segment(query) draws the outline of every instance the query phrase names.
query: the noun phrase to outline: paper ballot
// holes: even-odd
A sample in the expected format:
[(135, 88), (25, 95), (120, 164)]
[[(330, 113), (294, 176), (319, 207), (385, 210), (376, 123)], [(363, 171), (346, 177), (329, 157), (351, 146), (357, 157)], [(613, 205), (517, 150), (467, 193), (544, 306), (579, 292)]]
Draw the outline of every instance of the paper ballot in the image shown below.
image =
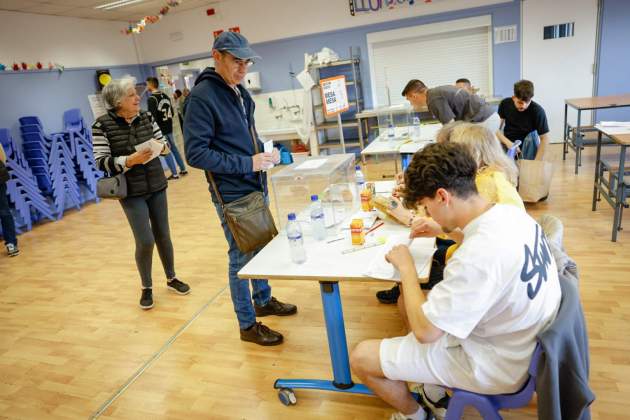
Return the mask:
[(160, 154), (164, 148), (164, 144), (154, 139), (151, 139), (147, 141), (134, 146), (137, 151), (143, 151), (148, 149), (152, 151), (151, 156), (142, 164), (144, 164), (152, 160)]
[(434, 247), (428, 245), (427, 241), (434, 241), (434, 238), (417, 238), (414, 240), (410, 240), (407, 233), (390, 236), (379, 254), (370, 262), (365, 273), (369, 277), (387, 280), (400, 281), (400, 273), (384, 257), (394, 246), (403, 244), (409, 246), (410, 251), (415, 263), (418, 276), (422, 278), (428, 277), (431, 259), (435, 250)]
[[(273, 140), (268, 140), (263, 143), (264, 149), (263, 149), (265, 153), (273, 153), (274, 146), (273, 145)], [(266, 167), (262, 170), (266, 170), (265, 171), (274, 167), (275, 166), (273, 163)]]

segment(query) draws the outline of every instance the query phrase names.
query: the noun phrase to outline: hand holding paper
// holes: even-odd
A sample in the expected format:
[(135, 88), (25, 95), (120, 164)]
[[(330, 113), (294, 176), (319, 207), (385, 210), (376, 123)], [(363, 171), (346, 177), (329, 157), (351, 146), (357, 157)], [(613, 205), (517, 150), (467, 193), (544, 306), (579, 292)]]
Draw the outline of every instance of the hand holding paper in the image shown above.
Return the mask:
[(150, 161), (156, 157), (161, 153), (164, 148), (164, 144), (154, 139), (151, 139), (147, 141), (139, 144), (134, 147), (138, 152), (142, 152), (148, 150), (152, 151), (148, 159), (140, 163), (145, 164)]

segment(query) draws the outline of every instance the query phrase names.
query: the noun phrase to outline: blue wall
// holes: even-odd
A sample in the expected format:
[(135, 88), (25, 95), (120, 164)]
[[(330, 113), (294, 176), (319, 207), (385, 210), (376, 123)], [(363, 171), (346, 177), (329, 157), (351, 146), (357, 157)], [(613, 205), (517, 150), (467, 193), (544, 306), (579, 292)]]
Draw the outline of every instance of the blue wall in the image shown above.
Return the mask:
[[(96, 68), (82, 68), (78, 69), (68, 69), (60, 73), (56, 71), (0, 72), (0, 128), (9, 128), (15, 141), (21, 143), (18, 118), (29, 115), (38, 116), (42, 121), (46, 133), (61, 131), (63, 111), (73, 108), (79, 108), (87, 124), (91, 124), (93, 120), (87, 96), (96, 92), (95, 72)], [(148, 70), (148, 66), (131, 65), (127, 66), (108, 67), (113, 77), (117, 78), (128, 74), (134, 76), (140, 81), (144, 81)]]
[[(603, 0), (602, 22), (599, 55), (599, 71), (597, 83), (597, 95), (601, 96), (630, 93), (630, 3), (626, 0)], [(600, 111), (597, 112), (597, 120), (630, 121), (630, 108), (620, 108)]]
[[(350, 47), (359, 47), (361, 51), (361, 69), (366, 107), (372, 107), (366, 35), (372, 32), (491, 14), (493, 26), (514, 25), (520, 26), (520, 3), (515, 0), (507, 3), (433, 15), (406, 19), (257, 44), (253, 46), (264, 59), (254, 65), (250, 71), (260, 71), (264, 92), (299, 88), (299, 84), (288, 75), (290, 71), (297, 73), (303, 69), (304, 52), (315, 53), (325, 46), (331, 48), (343, 57), (348, 57)], [(67, 69), (64, 73), (40, 71), (24, 73), (0, 72), (0, 127), (10, 128), (15, 139), (19, 142), (18, 118), (27, 115), (36, 115), (41, 118), (47, 132), (61, 131), (63, 111), (72, 108), (80, 108), (87, 123), (93, 122), (87, 95), (95, 92), (95, 68)], [(494, 66), (494, 95), (511, 96), (513, 82), (520, 78), (520, 45), (520, 41), (493, 46)], [(152, 66), (188, 60), (205, 56), (201, 54), (193, 57), (183, 57), (149, 65), (109, 67), (114, 78), (129, 74), (142, 81), (151, 73)], [(621, 7), (622, 0), (616, 2)]]

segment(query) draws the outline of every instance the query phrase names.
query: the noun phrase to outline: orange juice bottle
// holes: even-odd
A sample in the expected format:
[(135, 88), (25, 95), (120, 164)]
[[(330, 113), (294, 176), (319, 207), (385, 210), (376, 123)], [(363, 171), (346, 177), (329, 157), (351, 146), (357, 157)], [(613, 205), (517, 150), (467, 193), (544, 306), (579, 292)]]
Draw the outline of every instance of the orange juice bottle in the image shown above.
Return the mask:
[(372, 199), (372, 195), (371, 191), (367, 188), (366, 188), (361, 191), (360, 195), (361, 199), (361, 209), (364, 211), (368, 212), (372, 210), (372, 206), (373, 204)]
[(365, 235), (363, 229), (364, 225), (362, 219), (352, 219), (350, 226), (351, 233), (352, 245), (363, 245), (365, 242)]

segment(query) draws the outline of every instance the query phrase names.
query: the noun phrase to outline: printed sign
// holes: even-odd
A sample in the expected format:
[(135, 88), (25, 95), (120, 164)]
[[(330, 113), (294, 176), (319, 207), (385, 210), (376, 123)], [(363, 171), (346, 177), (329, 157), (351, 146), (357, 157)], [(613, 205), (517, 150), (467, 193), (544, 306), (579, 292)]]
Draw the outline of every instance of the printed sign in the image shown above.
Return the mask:
[(324, 110), (325, 115), (328, 117), (337, 115), (349, 109), (348, 97), (347, 93), (345, 76), (341, 75), (342, 76), (337, 76), (320, 80), (320, 85)]

